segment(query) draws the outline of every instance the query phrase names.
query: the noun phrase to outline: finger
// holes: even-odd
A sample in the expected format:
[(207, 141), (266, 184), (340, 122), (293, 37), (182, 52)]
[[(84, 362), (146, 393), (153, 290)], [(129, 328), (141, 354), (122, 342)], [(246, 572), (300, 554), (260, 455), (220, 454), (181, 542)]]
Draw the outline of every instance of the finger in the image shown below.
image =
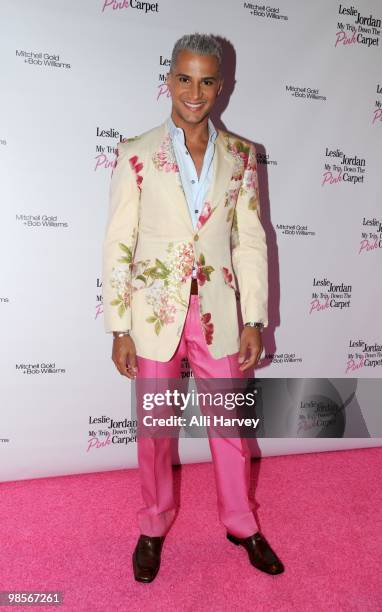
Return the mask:
[(240, 345), (238, 361), (240, 364), (245, 362), (246, 355), (248, 346), (248, 342), (244, 340), (241, 340)]
[(248, 359), (238, 368), (242, 371), (244, 371), (254, 366), (255, 365), (255, 361), (252, 359)]
[(247, 358), (239, 368), (242, 371), (244, 371), (254, 366), (255, 362), (254, 358), (252, 356), (248, 358)]
[(249, 343), (248, 346), (250, 354), (248, 358), (245, 360), (240, 368), (241, 371), (244, 371), (250, 368), (254, 367), (261, 353), (261, 347), (259, 348), (257, 344), (253, 343)]
[(121, 350), (122, 349), (117, 350), (114, 346), (113, 348), (112, 359), (114, 363), (120, 374), (125, 376), (130, 377), (128, 371), (127, 367), (127, 363), (126, 352)]
[(256, 363), (258, 363), (264, 356), (265, 358), (265, 351), (263, 346), (260, 351), (259, 349), (259, 351), (256, 359)]
[(128, 367), (135, 371), (139, 370), (138, 369), (137, 365), (137, 361), (136, 352), (132, 350), (127, 353), (127, 361)]
[(114, 362), (120, 374), (126, 376), (130, 378), (131, 377), (128, 370), (126, 361), (123, 357), (119, 356), (114, 360)]
[(129, 378), (134, 379), (136, 378), (137, 373), (138, 369), (137, 365), (136, 354), (134, 353), (128, 353), (127, 356), (127, 369), (129, 376)]

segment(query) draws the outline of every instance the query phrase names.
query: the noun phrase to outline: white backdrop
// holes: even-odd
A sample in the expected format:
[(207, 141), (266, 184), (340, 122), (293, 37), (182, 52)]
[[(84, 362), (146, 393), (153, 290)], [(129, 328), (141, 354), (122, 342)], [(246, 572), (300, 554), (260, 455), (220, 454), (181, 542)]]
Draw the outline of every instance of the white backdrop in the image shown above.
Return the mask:
[[(159, 0), (154, 4), (129, 0), (17, 0), (1, 0), (2, 35), (0, 41), (1, 82), (0, 111), (1, 206), (0, 245), (1, 382), (0, 479), (6, 480), (113, 469), (136, 465), (135, 427), (130, 427), (130, 382), (119, 375), (111, 362), (111, 338), (103, 332), (101, 292), (101, 249), (107, 214), (109, 186), (116, 142), (122, 137), (134, 136), (164, 121), (171, 108), (163, 80), (174, 41), (183, 34), (197, 31), (218, 34), (229, 40), (235, 49), (236, 73), (227, 77), (236, 80), (229, 103), (217, 123), (253, 141), (257, 146), (262, 218), (267, 233), (270, 267), (270, 327), (263, 336), (267, 355), (259, 377), (380, 378), (382, 370), (381, 279), (382, 228), (381, 193), (382, 132), (381, 29), (382, 8), (379, 0), (343, 4), (330, 0), (306, 3), (296, 0), (277, 0), (277, 4), (259, 5), (233, 0)], [(320, 439), (260, 439), (263, 455), (380, 444), (378, 439)], [(183, 439), (180, 446), (181, 461), (208, 460), (208, 441)], [(110, 434), (111, 420), (122, 421), (113, 440)], [(362, 384), (357, 402), (362, 406)]]

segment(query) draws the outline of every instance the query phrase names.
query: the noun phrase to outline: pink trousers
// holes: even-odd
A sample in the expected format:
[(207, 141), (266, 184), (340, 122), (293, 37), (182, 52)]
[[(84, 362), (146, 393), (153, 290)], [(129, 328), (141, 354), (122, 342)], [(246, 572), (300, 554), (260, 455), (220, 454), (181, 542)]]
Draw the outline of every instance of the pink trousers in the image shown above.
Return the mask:
[[(247, 537), (253, 534), (259, 529), (253, 513), (253, 503), (249, 496), (251, 456), (246, 438), (211, 437), (209, 442), (214, 468), (217, 493), (219, 520), (229, 532), (238, 537)], [(176, 515), (176, 504), (174, 495), (171, 450), (171, 438), (138, 437), (138, 461), (144, 507), (138, 511), (138, 522), (141, 533), (150, 536), (161, 536), (167, 533)], [(169, 362), (159, 362), (138, 356), (138, 369), (137, 378), (180, 378), (182, 360), (187, 357), (195, 378), (241, 378), (245, 375), (239, 369), (238, 354), (231, 355), (215, 360), (209, 352), (200, 322), (198, 295), (191, 295), (185, 324), (177, 350)]]

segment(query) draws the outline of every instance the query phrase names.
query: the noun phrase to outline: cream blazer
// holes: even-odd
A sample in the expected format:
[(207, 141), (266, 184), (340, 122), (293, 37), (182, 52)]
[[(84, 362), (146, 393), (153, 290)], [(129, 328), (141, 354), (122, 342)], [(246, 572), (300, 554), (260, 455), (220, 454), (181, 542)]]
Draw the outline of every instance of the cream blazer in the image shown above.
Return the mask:
[(105, 328), (106, 332), (130, 330), (139, 356), (160, 361), (168, 361), (175, 352), (183, 329), (189, 301), (192, 267), (194, 260), (197, 268), (201, 326), (211, 355), (216, 359), (239, 351), (239, 332), (237, 302), (239, 298), (243, 322), (258, 321), (268, 324), (267, 311), (268, 288), (267, 253), (265, 233), (261, 223), (255, 146), (231, 134), (219, 130), (215, 145), (212, 182), (197, 224), (194, 230), (167, 127), (165, 123), (139, 136), (119, 143), (111, 180), (109, 214), (103, 248), (103, 303)]

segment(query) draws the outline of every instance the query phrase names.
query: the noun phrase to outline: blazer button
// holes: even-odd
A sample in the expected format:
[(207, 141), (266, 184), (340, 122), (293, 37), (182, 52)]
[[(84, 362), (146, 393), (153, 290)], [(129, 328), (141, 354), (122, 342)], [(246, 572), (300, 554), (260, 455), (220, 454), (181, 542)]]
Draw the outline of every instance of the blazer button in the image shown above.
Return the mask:
[(194, 237), (194, 241), (198, 241), (199, 239), (199, 238), (198, 234), (195, 234)]

